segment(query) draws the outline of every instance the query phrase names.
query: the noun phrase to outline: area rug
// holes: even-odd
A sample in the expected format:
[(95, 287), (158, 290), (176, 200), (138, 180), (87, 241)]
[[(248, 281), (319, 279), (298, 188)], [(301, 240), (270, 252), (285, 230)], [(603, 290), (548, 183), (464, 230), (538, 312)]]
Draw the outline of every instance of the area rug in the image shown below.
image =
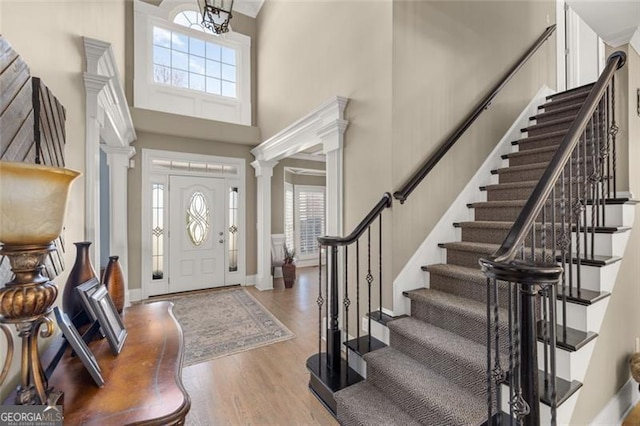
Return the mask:
[(185, 351), (184, 366), (194, 365), (202, 362), (290, 339), (296, 336), (243, 288), (202, 292), (165, 299), (174, 303), (173, 311), (184, 332)]

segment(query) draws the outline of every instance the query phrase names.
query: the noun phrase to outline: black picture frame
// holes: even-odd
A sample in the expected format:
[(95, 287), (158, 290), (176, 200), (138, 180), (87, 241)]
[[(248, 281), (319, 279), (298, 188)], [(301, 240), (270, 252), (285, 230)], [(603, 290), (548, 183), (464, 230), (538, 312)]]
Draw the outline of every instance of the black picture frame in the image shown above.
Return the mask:
[(93, 354), (85, 343), (75, 327), (72, 323), (67, 314), (63, 314), (58, 307), (54, 307), (54, 313), (58, 324), (66, 340), (71, 346), (73, 350), (87, 370), (98, 387), (103, 387), (105, 382), (101, 374), (101, 371), (97, 361)]
[(97, 317), (99, 323), (104, 333), (113, 354), (118, 355), (121, 351), (127, 336), (127, 332), (113, 303), (113, 302), (104, 285), (100, 285), (89, 297), (90, 303)]

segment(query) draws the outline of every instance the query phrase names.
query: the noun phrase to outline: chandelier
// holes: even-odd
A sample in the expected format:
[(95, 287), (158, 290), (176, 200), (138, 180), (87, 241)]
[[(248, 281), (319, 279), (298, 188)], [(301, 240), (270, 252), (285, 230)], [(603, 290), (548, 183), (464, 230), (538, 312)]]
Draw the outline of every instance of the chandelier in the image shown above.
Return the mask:
[(229, 31), (229, 22), (232, 17), (232, 9), (234, 0), (198, 0), (203, 19), (202, 25), (217, 34), (225, 33)]

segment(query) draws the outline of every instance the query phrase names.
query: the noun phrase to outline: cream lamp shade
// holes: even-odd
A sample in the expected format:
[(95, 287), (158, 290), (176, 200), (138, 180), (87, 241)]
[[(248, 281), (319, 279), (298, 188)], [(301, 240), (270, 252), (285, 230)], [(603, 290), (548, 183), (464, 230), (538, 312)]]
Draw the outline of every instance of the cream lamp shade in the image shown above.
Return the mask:
[(71, 182), (81, 174), (77, 171), (28, 163), (24, 163), (0, 161), (0, 243), (8, 246), (21, 245), (35, 245), (48, 244), (57, 238), (61, 233), (66, 210), (69, 191)]

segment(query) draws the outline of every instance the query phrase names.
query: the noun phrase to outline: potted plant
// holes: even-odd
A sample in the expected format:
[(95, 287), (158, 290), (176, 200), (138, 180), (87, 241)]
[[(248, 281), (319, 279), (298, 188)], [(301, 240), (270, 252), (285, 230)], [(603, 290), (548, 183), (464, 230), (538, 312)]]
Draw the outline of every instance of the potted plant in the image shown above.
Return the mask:
[(295, 249), (289, 249), (286, 244), (283, 245), (284, 253), (284, 262), (282, 266), (282, 271), (285, 287), (286, 288), (292, 288), (295, 282), (296, 278), (296, 268), (294, 256), (295, 256)]

